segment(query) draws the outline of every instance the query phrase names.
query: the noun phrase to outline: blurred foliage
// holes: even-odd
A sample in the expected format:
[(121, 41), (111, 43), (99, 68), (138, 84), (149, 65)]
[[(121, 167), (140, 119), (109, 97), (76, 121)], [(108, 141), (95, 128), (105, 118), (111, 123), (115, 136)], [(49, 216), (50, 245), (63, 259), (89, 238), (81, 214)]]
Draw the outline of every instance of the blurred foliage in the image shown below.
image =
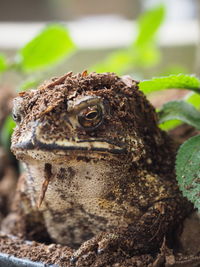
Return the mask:
[(62, 60), (72, 55), (72, 53), (76, 51), (76, 47), (72, 39), (69, 34), (67, 28), (60, 24), (49, 24), (37, 35), (29, 42), (17, 52), (13, 60), (7, 63), (6, 55), (0, 54), (0, 71), (7, 71), (12, 70), (17, 71), (19, 75), (23, 73), (23, 77), (31, 74), (33, 77), (33, 74), (37, 73), (41, 74), (41, 71), (44, 71), (55, 65)]
[(10, 147), (10, 141), (11, 143), (10, 139), (12, 138), (10, 138), (14, 128), (16, 124), (12, 118), (12, 117), (10, 114), (6, 119), (2, 129), (1, 128), (0, 137), (0, 142), (4, 147), (4, 149), (5, 147), (8, 151)]
[(183, 74), (187, 74), (188, 73), (188, 69), (186, 67), (179, 64), (172, 64), (168, 65), (166, 68), (162, 68), (160, 72), (159, 72), (157, 76), (166, 76), (171, 74), (176, 75), (181, 74), (179, 73)]
[(187, 100), (185, 101), (191, 104), (195, 107), (199, 109), (200, 107), (200, 94), (196, 93), (191, 93), (187, 95), (185, 100)]
[(159, 50), (157, 47), (156, 39), (156, 35), (165, 17), (165, 8), (163, 5), (159, 5), (159, 6), (147, 11), (140, 16), (137, 21), (138, 33), (136, 37), (130, 45), (125, 49), (120, 50), (112, 53), (106, 58), (101, 62), (90, 68), (91, 71), (102, 72), (114, 72), (120, 75), (134, 68), (143, 68), (152, 67), (156, 65), (160, 61), (161, 55)]
[(0, 72), (2, 72), (6, 70), (7, 68), (7, 61), (5, 55), (1, 54), (0, 55)]
[(200, 111), (197, 110), (193, 105), (182, 100), (178, 100), (180, 101), (171, 101), (163, 105), (163, 107), (158, 111), (159, 119), (160, 123), (164, 123), (163, 122), (176, 119), (193, 126), (194, 127), (200, 130)]
[(173, 129), (178, 126), (182, 124), (183, 123), (179, 120), (177, 120), (173, 119), (173, 120), (166, 121), (162, 123), (160, 121), (159, 127), (163, 130), (168, 131)]
[[(68, 32), (67, 28), (60, 24), (50, 24), (45, 27), (42, 31), (23, 47), (19, 50), (13, 60), (7, 63), (6, 55), (0, 54), (0, 72), (12, 70), (23, 76), (24, 80), (20, 87), (16, 87), (19, 91), (28, 89), (32, 87), (37, 87), (37, 86), (43, 78), (43, 72), (54, 66), (59, 62), (65, 58), (70, 57), (72, 53), (76, 51), (76, 47), (73, 41)], [(10, 136), (15, 125), (10, 115), (6, 120), (0, 133), (0, 143), (7, 148), (9, 147)]]
[(22, 68), (21, 69), (26, 72), (30, 72), (42, 69), (48, 67), (57, 62), (65, 57), (70, 56), (75, 49), (75, 45), (70, 36), (67, 29), (63, 26), (58, 24), (54, 24), (47, 27), (32, 40), (23, 47), (17, 54), (17, 66)]
[(36, 88), (38, 85), (40, 81), (39, 77), (38, 79), (35, 77), (31, 78), (31, 77), (27, 79), (21, 83), (17, 89), (17, 91), (25, 91), (32, 88)]
[[(159, 77), (153, 78), (150, 80), (145, 80), (140, 82), (140, 90), (141, 90), (146, 94), (167, 89), (184, 89), (191, 90), (195, 92), (199, 92), (197, 93), (193, 93), (188, 95), (186, 102), (192, 104), (194, 107), (199, 108), (200, 106), (200, 101), (199, 103), (200, 98), (199, 94), (197, 94), (200, 93), (200, 80), (196, 77), (192, 75), (179, 74), (177, 75), (170, 75), (166, 77)], [(179, 114), (177, 110), (174, 109), (177, 108), (183, 108), (183, 106), (177, 103), (177, 106), (173, 104), (173, 105), (169, 104), (172, 102), (168, 102), (165, 107), (164, 105), (164, 110), (162, 114), (162, 118), (160, 121), (160, 127), (164, 130), (168, 130), (172, 129), (181, 124), (181, 121), (186, 122), (180, 118), (178, 114)], [(180, 110), (181, 115), (183, 111), (184, 110)], [(184, 109), (185, 107), (186, 109), (186, 105), (184, 105)], [(184, 111), (187, 112), (187, 110)]]

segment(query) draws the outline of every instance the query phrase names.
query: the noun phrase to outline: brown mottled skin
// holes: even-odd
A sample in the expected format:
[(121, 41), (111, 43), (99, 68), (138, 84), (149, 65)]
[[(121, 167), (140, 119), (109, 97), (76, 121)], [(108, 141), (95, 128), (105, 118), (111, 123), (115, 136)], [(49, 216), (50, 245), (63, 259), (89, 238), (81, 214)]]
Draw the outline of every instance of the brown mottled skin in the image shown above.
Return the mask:
[[(169, 137), (158, 128), (155, 110), (138, 88), (138, 83), (129, 77), (119, 77), (111, 73), (100, 74), (83, 72), (75, 75), (70, 73), (45, 83), (36, 90), (21, 93), (14, 101), (13, 116), (17, 123), (12, 139), (12, 150), (18, 159), (25, 163), (27, 173), (18, 186), (21, 199), (19, 206), (20, 212), (24, 214), (24, 218), (36, 218), (43, 225), (53, 241), (76, 248), (80, 247), (74, 254), (74, 263), (77, 259), (80, 264), (82, 257), (91, 261), (90, 256), (92, 250), (98, 252), (97, 258), (111, 251), (127, 255), (134, 255), (152, 253), (158, 250), (163, 240), (164, 236), (168, 237), (175, 227), (179, 225), (188, 212), (186, 200), (182, 197), (177, 187), (174, 172), (174, 158), (175, 154), (173, 144)], [(29, 222), (27, 233), (31, 231)]]

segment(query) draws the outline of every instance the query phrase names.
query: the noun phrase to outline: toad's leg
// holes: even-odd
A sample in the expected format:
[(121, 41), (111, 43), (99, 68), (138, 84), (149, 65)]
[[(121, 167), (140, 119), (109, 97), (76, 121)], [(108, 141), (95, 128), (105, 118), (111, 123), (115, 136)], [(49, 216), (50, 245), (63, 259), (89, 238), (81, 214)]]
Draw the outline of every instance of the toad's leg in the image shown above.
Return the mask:
[(173, 230), (187, 214), (187, 210), (183, 205), (183, 200), (174, 198), (172, 199), (165, 199), (156, 203), (146, 211), (146, 213), (142, 216), (138, 222), (131, 224), (127, 227), (123, 229), (118, 229), (108, 233), (103, 233), (87, 241), (75, 252), (73, 256), (72, 261), (78, 265), (83, 266), (87, 260), (87, 256), (91, 259), (91, 251), (96, 252), (95, 261), (99, 257), (103, 257), (105, 258), (104, 254), (109, 254), (109, 259), (111, 259), (117, 252), (128, 256), (137, 255), (158, 251), (158, 250), (162, 243), (164, 236), (169, 236)]
[(39, 209), (35, 209), (33, 203), (32, 204), (33, 199), (30, 199), (30, 191), (29, 193), (30, 187), (27, 183), (27, 174), (23, 173), (20, 177), (18, 183), (10, 214), (3, 220), (1, 230), (6, 233), (9, 234), (17, 235), (26, 239), (38, 241), (42, 241), (51, 242), (50, 238), (45, 226), (43, 216)]

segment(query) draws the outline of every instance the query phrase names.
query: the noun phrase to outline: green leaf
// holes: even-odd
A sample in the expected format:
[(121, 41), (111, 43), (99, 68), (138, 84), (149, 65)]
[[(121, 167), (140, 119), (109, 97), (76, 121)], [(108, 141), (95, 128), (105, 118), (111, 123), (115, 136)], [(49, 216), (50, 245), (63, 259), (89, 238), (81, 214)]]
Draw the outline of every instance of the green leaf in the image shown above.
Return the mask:
[(163, 105), (163, 106), (158, 113), (159, 118), (159, 122), (162, 123), (166, 121), (172, 120), (177, 119), (175, 120), (180, 120), (186, 123), (195, 127), (200, 130), (200, 111), (194, 108), (194, 106), (184, 101), (171, 101), (167, 103)]
[(198, 109), (200, 108), (200, 94), (195, 93), (191, 92), (193, 93), (188, 94), (186, 98), (186, 102), (187, 102), (191, 104)]
[(1, 54), (0, 55), (0, 72), (2, 72), (6, 70), (8, 66), (7, 63), (7, 61), (5, 55)]
[(153, 41), (154, 41), (155, 35), (161, 24), (164, 18), (165, 9), (164, 6), (159, 5), (159, 6), (153, 9), (149, 10), (142, 14), (139, 19), (138, 26), (138, 36), (131, 44), (127, 49), (117, 51), (110, 54), (104, 59), (100, 62), (90, 68), (91, 71), (102, 72), (114, 72), (120, 75), (134, 68), (146, 68), (151, 67), (155, 65), (159, 62), (161, 57), (160, 52), (156, 47)]
[(51, 65), (56, 63), (65, 57), (70, 56), (75, 49), (75, 46), (70, 36), (68, 30), (64, 26), (57, 24), (53, 24), (48, 26), (41, 32), (32, 40), (28, 43), (19, 51), (18, 56), (18, 65), (25, 71), (33, 71), (44, 68)]
[(160, 128), (163, 130), (167, 131), (171, 130), (175, 128), (181, 124), (183, 123), (179, 120), (170, 120), (165, 122), (164, 122), (159, 125), (159, 129)]
[(179, 186), (182, 191), (184, 196), (186, 196), (200, 211), (200, 155), (200, 135), (193, 137), (186, 141), (180, 148), (177, 155), (176, 162), (176, 170), (177, 178)]
[(160, 5), (156, 7), (147, 11), (139, 18), (138, 23), (138, 35), (134, 43), (134, 46), (136, 46), (140, 47), (145, 45), (149, 43), (150, 42), (152, 42), (155, 37), (155, 36), (165, 17), (165, 7), (162, 5)]
[(197, 77), (190, 75), (179, 74), (177, 75), (172, 75), (165, 77), (152, 78), (151, 80), (142, 81), (139, 85), (141, 90), (145, 93), (147, 94), (152, 92), (161, 90), (166, 89), (172, 89), (176, 88), (181, 89), (186, 89), (198, 92), (199, 94), (200, 92), (200, 81)]
[(141, 47), (140, 49), (130, 50), (131, 49), (122, 50), (115, 52), (111, 53), (106, 59), (91, 67), (90, 69), (91, 71), (95, 71), (100, 73), (105, 72), (114, 72), (120, 75), (127, 72), (130, 69), (142, 67), (144, 68), (151, 67), (155, 65), (159, 62), (160, 58), (160, 54), (159, 51), (152, 46), (147, 46), (149, 47)]
[(126, 68), (130, 66), (132, 61), (134, 61), (134, 55), (130, 55), (132, 54), (127, 50), (119, 50), (119, 51), (111, 53), (106, 59), (91, 67), (90, 70), (93, 71), (100, 73), (107, 72), (114, 72), (120, 74), (122, 74), (126, 69)]
[(134, 66), (138, 68), (139, 67), (147, 68), (152, 67), (159, 63), (161, 58), (161, 54), (159, 50), (157, 49), (155, 45), (149, 45), (147, 46), (141, 47), (137, 49), (134, 49), (137, 51), (137, 55), (136, 59), (134, 63)]
[(2, 145), (8, 150), (9, 150), (10, 146), (10, 141), (13, 130), (16, 125), (11, 116), (10, 114), (6, 119), (0, 133), (0, 140)]

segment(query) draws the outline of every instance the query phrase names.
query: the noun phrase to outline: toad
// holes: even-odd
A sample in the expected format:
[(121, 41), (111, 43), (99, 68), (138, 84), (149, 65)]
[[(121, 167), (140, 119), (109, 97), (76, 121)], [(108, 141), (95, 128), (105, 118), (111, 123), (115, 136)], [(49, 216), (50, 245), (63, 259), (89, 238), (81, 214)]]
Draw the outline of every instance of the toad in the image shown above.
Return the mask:
[(18, 210), (28, 222), (26, 226), (27, 235), (31, 232), (30, 225), (35, 220), (44, 226), (52, 240), (58, 243), (67, 245), (76, 249), (72, 261), (85, 257), (92, 251), (100, 255), (117, 251), (124, 255), (137, 255), (157, 252), (165, 236), (168, 240), (173, 231), (181, 222), (188, 212), (188, 204), (179, 191), (177, 185), (174, 172), (175, 149), (172, 141), (167, 134), (158, 128), (158, 122), (155, 110), (138, 87), (138, 82), (127, 76), (119, 77), (112, 73), (97, 74), (84, 72), (76, 74), (69, 73), (59, 78), (55, 78), (41, 85), (38, 89), (20, 93), (18, 97), (14, 99), (13, 117), (17, 124), (12, 137), (12, 151), (25, 166), (26, 174), (21, 177), (18, 188)]

